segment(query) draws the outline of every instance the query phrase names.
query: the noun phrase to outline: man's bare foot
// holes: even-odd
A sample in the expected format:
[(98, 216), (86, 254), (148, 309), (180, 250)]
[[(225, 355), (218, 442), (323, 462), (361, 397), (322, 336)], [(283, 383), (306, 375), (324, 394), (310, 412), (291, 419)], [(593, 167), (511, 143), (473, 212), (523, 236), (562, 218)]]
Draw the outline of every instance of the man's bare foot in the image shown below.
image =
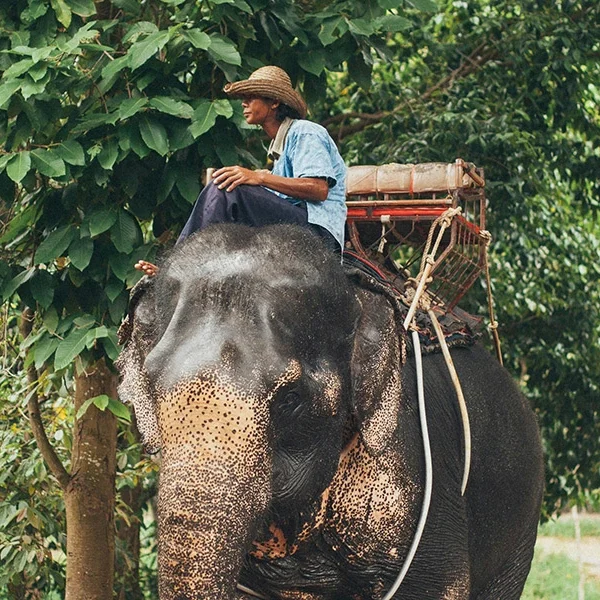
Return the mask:
[(134, 266), (137, 270), (143, 271), (142, 272), (149, 277), (154, 277), (158, 272), (159, 268), (152, 263), (143, 260), (139, 260)]

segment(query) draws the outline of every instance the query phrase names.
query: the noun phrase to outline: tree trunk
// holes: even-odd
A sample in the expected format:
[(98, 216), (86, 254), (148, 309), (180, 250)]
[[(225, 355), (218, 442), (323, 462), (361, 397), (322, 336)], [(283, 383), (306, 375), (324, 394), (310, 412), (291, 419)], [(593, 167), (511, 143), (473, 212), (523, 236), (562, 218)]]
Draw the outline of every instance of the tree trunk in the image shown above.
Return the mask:
[(142, 488), (141, 483), (133, 488), (126, 487), (120, 491), (122, 500), (131, 509), (129, 525), (124, 519), (117, 520), (116, 532), (118, 538), (121, 542), (123, 555), (121, 560), (117, 562), (117, 590), (119, 600), (143, 600), (143, 595), (139, 583), (140, 539), (140, 526), (142, 502)]
[[(110, 411), (100, 411), (92, 404), (81, 418), (76, 420), (73, 432), (71, 479), (65, 492), (65, 500), (67, 524), (67, 572), (65, 600), (113, 600), (114, 560), (114, 527), (116, 452), (116, 419)], [(111, 398), (117, 398), (117, 376), (108, 369), (103, 359), (75, 378), (75, 412), (79, 409), (86, 399), (105, 394)]]

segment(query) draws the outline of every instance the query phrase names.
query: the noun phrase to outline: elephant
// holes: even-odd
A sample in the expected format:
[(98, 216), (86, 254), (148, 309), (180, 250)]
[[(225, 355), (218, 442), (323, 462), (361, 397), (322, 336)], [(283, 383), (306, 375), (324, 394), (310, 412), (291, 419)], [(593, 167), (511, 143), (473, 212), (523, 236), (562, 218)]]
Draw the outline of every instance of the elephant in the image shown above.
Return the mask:
[[(132, 403), (143, 442), (149, 452), (161, 451), (158, 502), (160, 599), (165, 600), (231, 599), (256, 597), (291, 600), (365, 600), (385, 598), (403, 565), (415, 534), (425, 491), (424, 452), (418, 415), (415, 359), (392, 297), (380, 289), (363, 285), (343, 269), (339, 258), (303, 227), (283, 224), (256, 228), (223, 223), (197, 233), (168, 253), (156, 278), (142, 280), (132, 297), (123, 337), (128, 339), (119, 359), (121, 400)], [(470, 413), (472, 448), (471, 474), (465, 494), (461, 494), (464, 455), (460, 413), (446, 363), (438, 352), (423, 355), (424, 387), (433, 469), (430, 509), (415, 556), (394, 599), (519, 599), (531, 564), (543, 491), (543, 458), (536, 417), (507, 371), (478, 342), (451, 350)]]

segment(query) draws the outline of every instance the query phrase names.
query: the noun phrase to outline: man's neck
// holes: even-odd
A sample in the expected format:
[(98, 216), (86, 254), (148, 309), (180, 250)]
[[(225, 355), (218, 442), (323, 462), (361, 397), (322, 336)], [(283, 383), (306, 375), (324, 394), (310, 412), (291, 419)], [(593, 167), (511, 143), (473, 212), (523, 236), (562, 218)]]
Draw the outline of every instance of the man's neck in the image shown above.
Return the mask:
[(280, 121), (273, 117), (273, 119), (269, 119), (265, 121), (262, 125), (263, 129), (267, 135), (271, 140), (275, 139), (278, 130), (281, 125)]

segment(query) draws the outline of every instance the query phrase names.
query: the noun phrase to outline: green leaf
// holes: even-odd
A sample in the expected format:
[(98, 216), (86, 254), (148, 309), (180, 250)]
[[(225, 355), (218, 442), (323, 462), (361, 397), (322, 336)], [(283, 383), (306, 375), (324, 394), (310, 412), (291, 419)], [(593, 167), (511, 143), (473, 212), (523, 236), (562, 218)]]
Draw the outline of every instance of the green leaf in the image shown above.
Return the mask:
[(101, 344), (108, 357), (113, 361), (117, 359), (120, 353), (120, 350), (117, 337), (115, 332), (111, 328), (107, 337), (101, 340)]
[(139, 127), (141, 136), (145, 144), (162, 156), (166, 155), (169, 149), (168, 144), (168, 136), (165, 127), (157, 121), (145, 117), (140, 120)]
[(437, 4), (432, 0), (408, 0), (409, 3), (419, 10), (429, 12), (437, 12), (438, 8)]
[(324, 20), (321, 26), (318, 36), (322, 44), (325, 46), (329, 45), (338, 39), (340, 31), (338, 31), (338, 36), (334, 35), (335, 31), (344, 28), (345, 32), (345, 23), (342, 17), (336, 17), (336, 18)]
[(20, 80), (10, 80), (5, 82), (0, 85), (0, 107), (7, 103), (12, 97), (20, 88), (22, 83)]
[(25, 77), (21, 86), (21, 94), (26, 101), (32, 96), (36, 95), (41, 94), (45, 91), (46, 85), (50, 80), (50, 76), (49, 74), (39, 81), (34, 81), (31, 77), (27, 76)]
[(129, 66), (130, 59), (129, 55), (125, 55), (117, 58), (111, 61), (104, 66), (101, 72), (103, 78), (108, 79), (112, 77), (117, 75), (121, 70)]
[(40, 62), (36, 64), (28, 70), (27, 75), (34, 81), (39, 81), (45, 77), (48, 71), (48, 64)]
[(386, 15), (376, 20), (376, 25), (378, 29), (382, 29), (383, 31), (395, 33), (395, 32), (407, 30), (413, 25), (411, 21), (403, 17), (396, 15)]
[(125, 44), (131, 43), (132, 44), (137, 41), (140, 37), (149, 35), (158, 32), (159, 30), (156, 24), (150, 21), (138, 21), (130, 26), (123, 37), (122, 42)]
[(200, 183), (198, 178), (198, 174), (188, 169), (179, 172), (176, 179), (175, 184), (177, 188), (186, 201), (193, 205), (196, 200), (200, 191)]
[(193, 121), (189, 128), (189, 130), (195, 139), (212, 128), (216, 121), (218, 114), (212, 102), (204, 100), (194, 112)]
[(350, 77), (360, 85), (363, 89), (368, 90), (371, 84), (371, 74), (372, 70), (370, 65), (367, 65), (361, 56), (357, 55), (353, 55), (348, 61), (348, 70)]
[(150, 106), (161, 112), (182, 118), (191, 119), (194, 112), (193, 108), (188, 104), (182, 101), (176, 100), (172, 98), (162, 96), (164, 97), (157, 97), (153, 98), (149, 101)]
[(95, 325), (96, 321), (95, 316), (88, 314), (83, 314), (73, 319), (73, 323), (78, 327), (88, 329), (94, 325)]
[(127, 421), (127, 422), (131, 422), (131, 414), (129, 408), (119, 401), (113, 399), (109, 399), (107, 407), (116, 417), (121, 418)]
[(367, 37), (373, 34), (375, 30), (373, 24), (373, 22), (367, 19), (359, 18), (353, 20), (345, 19), (348, 25), (351, 32), (356, 35), (366, 36)]
[(199, 29), (195, 28), (193, 29), (186, 30), (182, 32), (183, 38), (190, 42), (194, 47), (198, 49), (205, 50), (209, 48), (211, 44), (211, 38), (205, 33)]
[(386, 10), (397, 9), (402, 8), (404, 4), (404, 0), (377, 0), (378, 3), (380, 7), (386, 9)]
[(65, 175), (66, 169), (63, 159), (52, 149), (43, 149), (39, 148), (32, 151), (31, 154), (35, 166), (40, 173), (49, 177), (60, 177)]
[(93, 0), (66, 0), (67, 3), (72, 12), (82, 17), (89, 17), (96, 14), (96, 8)]
[(90, 237), (78, 238), (74, 240), (71, 243), (69, 247), (68, 254), (71, 262), (78, 270), (83, 271), (89, 264), (93, 255), (94, 243)]
[(122, 281), (111, 280), (105, 287), (104, 291), (109, 300), (112, 302), (116, 299), (123, 290), (124, 286)]
[(46, 335), (35, 343), (33, 350), (34, 354), (35, 367), (40, 370), (44, 364), (53, 354), (60, 343), (60, 339), (54, 336)]
[(81, 419), (82, 417), (87, 411), (92, 404), (97, 407), (100, 411), (104, 411), (109, 405), (110, 399), (107, 395), (103, 394), (88, 399), (84, 401), (77, 412), (76, 417), (77, 420)]
[(71, 10), (64, 0), (51, 0), (50, 3), (55, 13), (57, 19), (65, 28), (69, 28), (72, 18), (72, 14)]
[(66, 162), (72, 165), (81, 166), (85, 166), (85, 153), (80, 143), (72, 139), (71, 140), (67, 140), (59, 144), (55, 149), (57, 154)]
[(43, 322), (49, 332), (55, 333), (59, 323), (59, 318), (57, 310), (52, 306), (43, 314)]
[(31, 167), (31, 159), (29, 151), (20, 151), (7, 163), (6, 171), (10, 179), (16, 183), (19, 183), (29, 171)]
[(215, 34), (211, 34), (211, 43), (208, 49), (208, 52), (214, 60), (219, 61), (238, 66), (241, 65), (241, 57), (232, 41), (222, 36)]
[(28, 228), (32, 228), (36, 223), (39, 218), (40, 213), (35, 205), (31, 205), (24, 210), (16, 215), (9, 223), (0, 239), (0, 244), (5, 244), (12, 241)]
[(31, 59), (24, 59), (12, 64), (9, 68), (7, 68), (2, 77), (8, 80), (19, 77), (25, 73), (34, 65), (34, 61)]
[(54, 362), (54, 366), (57, 371), (65, 368), (70, 365), (79, 354), (85, 349), (88, 330), (83, 328), (74, 328), (71, 332), (65, 339), (61, 341), (56, 350)]
[(97, 158), (99, 163), (104, 169), (108, 170), (112, 169), (115, 163), (118, 156), (118, 143), (115, 138), (111, 138), (103, 144), (102, 151), (98, 154)]
[(325, 54), (314, 50), (300, 55), (298, 59), (298, 63), (304, 70), (317, 76), (321, 74), (325, 66), (326, 60)]
[(114, 124), (118, 119), (118, 112), (108, 113), (100, 112), (102, 113), (91, 113), (82, 118), (79, 122), (71, 131), (73, 134), (87, 132), (97, 127), (108, 124)]
[(132, 71), (140, 67), (165, 46), (170, 37), (169, 31), (160, 31), (146, 37), (146, 38), (133, 44), (129, 50), (128, 54), (130, 58), (130, 64)]
[(219, 99), (212, 102), (215, 112), (219, 115), (223, 116), (228, 119), (232, 117), (234, 111), (230, 101), (227, 99)]
[(45, 240), (41, 243), (36, 252), (34, 261), (36, 264), (43, 263), (47, 263), (58, 257), (63, 255), (76, 234), (76, 230), (70, 225), (65, 225), (51, 232)]
[(128, 99), (122, 102), (119, 108), (118, 112), (120, 120), (124, 120), (139, 112), (142, 108), (148, 104), (148, 99), (145, 97), (140, 97), (138, 98), (134, 98)]
[(33, 298), (45, 309), (51, 305), (54, 297), (54, 284), (55, 286), (54, 278), (46, 270), (38, 270), (30, 283), (30, 288)]
[(13, 278), (4, 289), (2, 296), (5, 302), (9, 297), (13, 295), (18, 288), (32, 278), (36, 271), (35, 267), (23, 271)]
[(129, 213), (124, 210), (119, 210), (116, 221), (110, 231), (112, 242), (120, 253), (130, 254), (135, 246), (140, 242), (138, 226), (134, 218)]
[(91, 214), (88, 219), (90, 235), (93, 237), (97, 236), (111, 228), (117, 219), (117, 211), (110, 208), (103, 208), (105, 209), (100, 209)]
[(134, 269), (130, 254), (115, 253), (109, 257), (109, 263), (112, 270), (116, 277), (121, 281), (125, 281)]

